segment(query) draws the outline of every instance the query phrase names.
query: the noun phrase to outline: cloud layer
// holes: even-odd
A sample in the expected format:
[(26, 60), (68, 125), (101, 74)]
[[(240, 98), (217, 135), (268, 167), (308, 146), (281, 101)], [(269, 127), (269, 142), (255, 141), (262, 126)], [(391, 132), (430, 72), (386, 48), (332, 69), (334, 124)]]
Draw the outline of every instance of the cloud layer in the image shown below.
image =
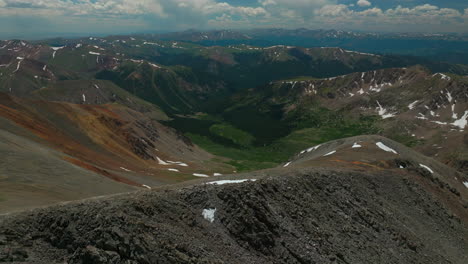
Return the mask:
[(359, 30), (409, 31), (468, 32), (468, 2), (465, 10), (441, 7), (431, 3), (408, 6), (396, 5), (390, 8), (380, 8), (376, 1), (360, 0), (356, 1), (342, 0), (254, 0), (249, 4), (240, 4), (248, 1), (220, 0), (0, 0), (0, 34), (15, 33), (26, 35), (30, 32), (91, 33), (116, 33), (165, 30), (167, 31), (194, 28), (206, 29), (211, 28), (285, 27), (329, 28)]

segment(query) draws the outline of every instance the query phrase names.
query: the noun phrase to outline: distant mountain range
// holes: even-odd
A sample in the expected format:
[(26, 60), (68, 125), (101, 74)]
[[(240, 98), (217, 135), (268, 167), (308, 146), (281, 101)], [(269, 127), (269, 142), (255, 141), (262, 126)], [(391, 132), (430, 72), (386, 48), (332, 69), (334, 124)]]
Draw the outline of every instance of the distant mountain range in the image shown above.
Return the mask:
[(209, 46), (214, 45), (222, 45), (245, 44), (257, 46), (290, 45), (304, 47), (339, 47), (357, 51), (384, 54), (399, 54), (430, 57), (437, 60), (455, 63), (468, 63), (468, 35), (458, 34), (401, 33), (373, 33), (331, 30), (289, 29), (272, 28), (268, 29), (259, 29), (239, 31), (227, 30), (203, 31), (190, 30), (182, 32), (160, 34), (146, 35), (146, 37), (165, 40), (178, 40), (191, 42)]
[[(0, 149), (6, 156), (14, 154), (17, 165), (27, 159), (38, 160), (27, 171), (38, 170), (42, 176), (52, 172), (60, 182), (53, 188), (40, 177), (27, 183), (16, 181), (25, 175), (11, 166), (2, 166), (2, 170), (8, 175), (23, 175), (8, 178), (8, 193), (3, 211), (17, 205), (15, 190), (31, 189), (36, 183), (45, 184), (37, 193), (46, 198), (31, 200), (25, 207), (122, 191), (153, 186), (213, 175), (275, 167), (287, 161), (291, 156), (308, 147), (339, 138), (369, 134), (379, 134), (405, 144), (462, 172), (468, 171), (467, 134), (468, 105), (467, 84), (468, 65), (439, 61), (426, 57), (371, 53), (336, 47), (301, 47), (289, 45), (258, 46), (242, 43), (208, 47), (206, 41), (242, 40), (251, 41), (268, 31), (249, 32), (215, 31), (205, 33), (193, 31), (160, 35), (113, 36), (102, 38), (55, 39), (33, 42), (18, 40), (0, 41), (0, 92), (2, 96), (0, 115), (6, 123), (2, 127), (3, 137), (22, 142), (19, 149), (12, 148), (12, 143), (4, 144)], [(60, 160), (66, 175), (73, 175), (85, 169), (89, 178), (86, 182), (99, 182), (100, 177), (106, 177), (105, 185), (114, 185), (114, 191), (109, 191), (97, 184), (94, 190), (87, 192), (74, 191), (67, 197), (67, 177), (60, 177), (56, 170), (40, 160), (45, 150), (52, 160)], [(332, 39), (351, 35), (357, 38), (368, 36), (346, 32), (295, 30), (269, 30), (270, 34), (311, 36), (315, 34)], [(441, 36), (425, 36), (425, 40), (450, 42), (454, 39), (440, 40)], [(23, 147), (35, 150), (27, 155), (22, 151)], [(56, 193), (54, 197), (49, 196), (52, 189)]]

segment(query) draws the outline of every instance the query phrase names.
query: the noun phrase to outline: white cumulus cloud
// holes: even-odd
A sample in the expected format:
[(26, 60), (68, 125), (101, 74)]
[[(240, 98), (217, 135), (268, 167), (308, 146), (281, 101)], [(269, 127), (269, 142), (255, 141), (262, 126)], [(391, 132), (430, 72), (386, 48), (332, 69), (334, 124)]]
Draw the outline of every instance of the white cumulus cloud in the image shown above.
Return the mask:
[(337, 0), (254, 0), (248, 5), (232, 0), (46, 0), (0, 0), (0, 32), (18, 32), (44, 30), (60, 32), (86, 32), (116, 30), (124, 29), (128, 31), (159, 30), (180, 30), (190, 28), (204, 29), (209, 28), (283, 27), (294, 28), (300, 27), (371, 30), (420, 31), (452, 31), (466, 32), (468, 27), (468, 8), (462, 10), (440, 7), (429, 3), (410, 7), (401, 6), (385, 9), (373, 7), (370, 0), (354, 0), (346, 5)]
[(366, 0), (359, 0), (357, 3), (357, 5), (363, 7), (367, 7), (372, 5), (370, 1)]

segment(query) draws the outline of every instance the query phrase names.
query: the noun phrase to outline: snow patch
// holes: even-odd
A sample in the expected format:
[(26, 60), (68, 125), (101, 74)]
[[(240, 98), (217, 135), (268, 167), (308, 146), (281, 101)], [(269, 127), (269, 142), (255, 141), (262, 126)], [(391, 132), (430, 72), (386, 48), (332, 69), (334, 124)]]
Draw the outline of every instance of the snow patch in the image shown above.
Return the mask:
[(213, 223), (215, 219), (215, 216), (216, 208), (212, 209), (205, 209), (202, 211), (202, 215), (205, 219), (211, 223)]
[(383, 108), (378, 101), (376, 101), (378, 105), (377, 110), (378, 110), (378, 114), (383, 118), (381, 119), (386, 119), (388, 118), (395, 117), (395, 114), (397, 113), (387, 113), (387, 109)]
[(464, 185), (467, 189), (468, 187), (468, 182), (463, 182)]
[(102, 55), (100, 53), (96, 52), (89, 51), (89, 54), (94, 55), (98, 55), (96, 56)]
[(468, 109), (461, 118), (452, 123), (452, 125), (459, 127), (460, 129), (464, 129), (466, 126), (468, 122), (467, 117), (468, 119)]
[(121, 167), (119, 168), (125, 171), (130, 172), (132, 171), (130, 170), (129, 170), (123, 167)]
[(336, 151), (335, 149), (334, 151), (332, 151), (322, 156), (326, 157), (324, 156), (329, 156), (337, 152)]
[(218, 177), (223, 176), (223, 174), (219, 173), (213, 173), (213, 176)]
[(449, 102), (452, 102), (453, 100), (453, 98), (450, 92), (448, 90), (447, 92), (447, 98)]
[(441, 125), (446, 125), (449, 123), (437, 121), (432, 121), (430, 122), (435, 123)]
[(171, 165), (171, 164), (164, 161), (158, 157), (156, 156), (157, 159), (159, 164), (162, 165)]
[(292, 162), (289, 162), (287, 163), (282, 167), (288, 167), (291, 163)]
[(149, 186), (144, 184), (141, 186), (148, 189), (153, 189)]
[(419, 101), (420, 100), (417, 100), (412, 103), (408, 105), (408, 107), (410, 110), (414, 109), (416, 105)]
[(432, 169), (427, 166), (423, 164), (419, 164), (420, 166), (421, 167), (427, 170), (431, 173), (433, 174), (434, 172)]
[(357, 143), (353, 143), (355, 144), (351, 147), (354, 148), (360, 148), (363, 147), (359, 144)]
[(150, 63), (148, 62), (149, 65), (155, 68), (161, 68), (161, 67), (153, 63)]
[(177, 169), (169, 168), (168, 171), (177, 172), (181, 172)]
[(251, 181), (253, 182), (257, 180), (255, 179), (244, 179), (240, 180), (225, 180), (209, 182), (207, 184), (219, 185), (230, 184), (234, 184), (246, 182)]
[(24, 59), (23, 57), (17, 57), (18, 60), (17, 67), (13, 73), (17, 72), (20, 68), (20, 66), (22, 62)]
[(398, 154), (395, 150), (387, 146), (383, 143), (381, 142), (377, 142), (376, 145), (381, 149), (387, 152), (391, 152), (395, 154)]
[(433, 75), (433, 77), (440, 76), (441, 79), (444, 80), (450, 81), (451, 79), (450, 77), (444, 74), (440, 73), (437, 73)]
[(85, 102), (86, 102), (86, 98), (85, 94), (82, 94), (82, 101)]
[(458, 117), (457, 113), (455, 113), (455, 106), (457, 105), (454, 104), (453, 103), (451, 108), (452, 110), (452, 117), (453, 119), (457, 119)]
[(172, 164), (178, 165), (179, 166), (188, 167), (188, 164), (182, 162), (176, 161), (167, 161), (167, 163)]
[(416, 116), (417, 119), (426, 120), (427, 120), (429, 119), (422, 114), (423, 113), (418, 113), (418, 116)]
[(204, 174), (196, 173), (191, 174), (196, 177), (201, 177), (205, 178), (210, 177), (208, 175)]
[(307, 152), (307, 153), (313, 151), (317, 150), (321, 145), (318, 145), (307, 149), (300, 152), (300, 154), (303, 154)]

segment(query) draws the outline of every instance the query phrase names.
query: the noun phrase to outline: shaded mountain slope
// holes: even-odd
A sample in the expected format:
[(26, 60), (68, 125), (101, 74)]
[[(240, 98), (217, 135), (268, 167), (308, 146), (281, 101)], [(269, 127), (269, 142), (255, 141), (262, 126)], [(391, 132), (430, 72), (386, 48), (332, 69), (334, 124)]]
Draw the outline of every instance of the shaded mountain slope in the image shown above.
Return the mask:
[[(154, 190), (69, 203), (0, 217), (0, 260), (18, 263), (141, 263), (365, 263), (466, 263), (468, 246), (466, 239), (468, 233), (467, 188), (459, 182), (447, 181), (453, 176), (450, 169), (399, 144), (380, 137), (361, 137), (325, 144), (323, 150), (339, 149), (338, 155), (351, 160), (373, 163), (375, 167), (363, 169), (350, 164), (331, 169), (324, 166), (303, 164), (317, 158), (319, 153), (312, 150), (302, 156), (302, 162), (296, 159), (290, 166), (222, 178), (228, 182), (196, 181)], [(342, 150), (357, 139), (367, 143), (382, 142), (392, 148), (408, 162), (425, 164), (437, 171), (439, 182), (430, 177), (427, 171), (409, 167), (402, 169), (392, 162), (397, 154), (371, 148), (364, 144), (358, 156)], [(322, 162), (333, 162), (334, 157), (327, 156)], [(235, 184), (232, 180), (242, 181)]]
[(77, 200), (87, 197), (132, 191), (138, 188), (106, 177), (96, 172), (75, 165), (67, 161), (65, 154), (32, 140), (35, 136), (25, 129), (17, 126), (4, 118), (0, 118), (0, 154), (2, 158), (0, 162), (0, 212), (4, 212), (47, 205), (68, 200)]
[[(211, 161), (213, 156), (202, 150), (178, 132), (162, 125), (153, 119), (119, 104), (91, 105), (79, 105), (75, 104), (22, 99), (0, 93), (0, 116), (2, 123), (0, 130), (5, 140), (0, 151), (5, 154), (0, 171), (2, 175), (2, 198), (0, 202), (3, 211), (14, 208), (13, 204), (19, 207), (29, 206), (29, 196), (23, 194), (25, 190), (39, 188), (38, 193), (46, 198), (33, 200), (32, 204), (47, 204), (51, 197), (57, 197), (57, 201), (67, 200), (112, 193), (164, 184), (195, 178), (192, 174), (197, 173), (211, 174), (215, 172), (225, 172), (227, 167)], [(92, 187), (88, 187), (93, 181), (102, 182)], [(24, 163), (24, 167), (17, 165)], [(109, 179), (115, 183), (108, 183)]]
[(467, 150), (468, 90), (468, 81), (467, 77), (437, 73), (433, 74), (421, 67), (393, 68), (375, 71), (350, 74), (326, 79), (300, 78), (275, 82), (253, 89), (247, 93), (240, 94), (232, 98), (231, 107), (224, 110), (223, 116), (235, 126), (248, 132), (259, 131), (255, 122), (249, 122), (249, 118), (240, 118), (239, 114), (248, 112), (252, 116), (262, 116), (290, 128), (285, 134), (278, 136), (293, 139), (307, 138), (312, 142), (319, 143), (352, 135), (376, 133), (389, 137), (423, 152), (461, 170), (466, 170)]
[[(7, 41), (0, 49), (0, 90), (17, 96), (28, 97), (37, 90), (76, 89), (78, 83), (80, 87), (94, 87), (89, 83), (95, 79), (108, 80), (135, 96), (157, 105), (169, 114), (189, 114), (201, 111), (216, 111), (216, 106), (222, 105), (223, 99), (235, 92), (262, 85), (269, 82), (301, 76), (309, 76), (320, 78), (393, 67), (404, 67), (418, 64), (422, 64), (434, 71), (467, 74), (466, 67), (461, 65), (438, 63), (407, 56), (394, 56), (363, 53), (337, 48), (305, 48), (293, 46), (281, 46), (261, 47), (245, 45), (234, 45), (225, 47), (215, 46), (207, 47), (191, 43), (166, 40), (151, 40), (143, 36), (113, 36), (104, 38), (90, 38), (63, 40), (54, 40), (32, 43), (21, 41)], [(103, 91), (109, 86), (108, 93), (115, 93), (114, 87), (100, 83)], [(116, 100), (116, 98), (99, 98), (100, 102)], [(76, 101), (81, 95), (68, 100)], [(89, 98), (96, 98), (93, 91)], [(69, 99), (62, 96), (62, 100)]]

